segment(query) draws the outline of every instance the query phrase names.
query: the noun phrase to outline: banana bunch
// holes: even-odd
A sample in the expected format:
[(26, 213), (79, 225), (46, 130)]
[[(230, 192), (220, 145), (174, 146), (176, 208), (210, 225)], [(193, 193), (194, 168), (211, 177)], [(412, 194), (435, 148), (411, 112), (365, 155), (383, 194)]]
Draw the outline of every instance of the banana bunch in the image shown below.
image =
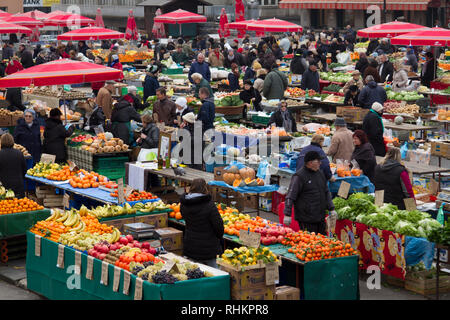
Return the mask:
[[(148, 202), (144, 204), (141, 203), (142, 207), (141, 205), (139, 209), (136, 209), (141, 212), (146, 212), (159, 211), (164, 210), (170, 208), (170, 206), (165, 204), (163, 201), (160, 200), (156, 202)], [(137, 203), (134, 207), (135, 209), (136, 207)]]
[(80, 215), (77, 211), (73, 209), (69, 211), (65, 211), (63, 214), (59, 209), (55, 209), (54, 211), (53, 209), (52, 215), (45, 220), (48, 221), (53, 221), (60, 222), (64, 224), (64, 226), (71, 227), (73, 227), (71, 231), (78, 232), (82, 232), (86, 226), (84, 222), (81, 220), (81, 216)]
[(114, 228), (112, 233), (100, 235), (92, 234), (89, 232), (77, 232), (73, 230), (69, 232), (62, 234), (61, 235), (58, 242), (65, 245), (72, 246), (78, 250), (88, 250), (93, 248), (95, 244), (101, 241), (106, 241), (110, 243), (114, 243), (118, 241), (121, 235), (120, 231), (116, 228)]

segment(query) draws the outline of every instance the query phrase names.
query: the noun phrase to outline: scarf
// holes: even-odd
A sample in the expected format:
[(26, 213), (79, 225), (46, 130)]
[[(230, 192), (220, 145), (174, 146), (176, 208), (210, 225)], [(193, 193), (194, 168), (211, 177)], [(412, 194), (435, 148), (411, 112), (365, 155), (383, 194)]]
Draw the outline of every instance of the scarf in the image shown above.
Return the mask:
[(283, 126), (287, 133), (288, 132), (292, 132), (292, 122), (289, 116), (289, 112), (288, 110), (284, 111), (283, 112), (280, 108), (281, 115), (283, 120)]
[(220, 52), (216, 52), (214, 51), (215, 54), (218, 60), (220, 60)]
[(380, 120), (383, 130), (384, 133), (384, 125), (382, 119), (382, 118), (379, 114), (379, 113), (372, 109), (369, 110), (378, 116), (377, 117), (380, 119)]
[(233, 56), (229, 56), (228, 54), (228, 60), (230, 61), (234, 60), (234, 54)]

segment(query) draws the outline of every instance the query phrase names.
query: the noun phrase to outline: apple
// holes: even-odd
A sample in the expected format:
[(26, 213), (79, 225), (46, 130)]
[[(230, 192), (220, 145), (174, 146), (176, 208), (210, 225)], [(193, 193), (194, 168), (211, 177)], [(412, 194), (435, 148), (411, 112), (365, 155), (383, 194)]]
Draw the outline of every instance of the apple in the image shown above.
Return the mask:
[(102, 253), (98, 255), (98, 259), (103, 260), (105, 259), (106, 255), (105, 253)]
[(273, 236), (269, 237), (269, 238), (271, 242), (272, 243), (276, 243), (277, 242), (277, 238), (278, 237)]
[(149, 249), (149, 253), (153, 254), (151, 255), (156, 255), (157, 251), (156, 248), (150, 247)]
[(128, 237), (122, 236), (124, 237), (120, 237), (119, 242), (123, 245), (127, 245), (129, 242), (127, 238)]
[(133, 242), (133, 240), (134, 240), (132, 235), (126, 235), (126, 237), (128, 241), (129, 242)]
[(116, 251), (118, 249), (118, 245), (116, 244), (114, 244), (110, 246), (110, 250), (112, 251)]
[(141, 243), (140, 243), (136, 240), (134, 240), (133, 243), (134, 247), (137, 248), (141, 248)]
[(103, 253), (107, 254), (109, 251), (109, 250), (108, 246), (104, 245), (101, 247), (101, 248), (100, 252)]
[(98, 252), (94, 250), (92, 253), (92, 256), (95, 258), (97, 258), (99, 254)]
[(279, 235), (277, 239), (279, 244), (280, 243), (284, 240), (284, 238), (281, 234), (280, 237)]
[(92, 256), (94, 251), (95, 251), (93, 248), (88, 250), (88, 255)]
[(146, 242), (143, 242), (141, 245), (141, 247), (145, 249), (149, 249), (150, 247), (150, 243)]

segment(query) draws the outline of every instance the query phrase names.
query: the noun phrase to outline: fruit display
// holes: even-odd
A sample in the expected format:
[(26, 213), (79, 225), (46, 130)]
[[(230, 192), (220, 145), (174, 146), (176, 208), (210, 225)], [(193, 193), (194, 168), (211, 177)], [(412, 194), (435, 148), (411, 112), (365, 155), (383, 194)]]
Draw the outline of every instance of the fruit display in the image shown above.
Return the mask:
[(37, 162), (33, 168), (27, 170), (27, 174), (31, 176), (40, 177), (45, 177), (55, 172), (59, 171), (64, 167), (59, 164), (55, 163), (49, 163)]
[(89, 211), (92, 215), (96, 216), (98, 219), (123, 215), (134, 214), (137, 212), (137, 208), (133, 207), (132, 207), (127, 203), (125, 203), (123, 207), (121, 206), (114, 205), (98, 206), (97, 207), (90, 210)]
[(170, 209), (170, 206), (165, 204), (162, 200), (161, 200), (154, 202), (140, 203), (136, 203), (133, 207), (133, 209), (135, 209), (140, 212), (147, 213), (155, 211), (160, 211)]
[(307, 262), (349, 256), (357, 254), (356, 250), (352, 248), (350, 244), (335, 239), (329, 238), (321, 234), (309, 233), (310, 232), (300, 230), (299, 232), (289, 234), (285, 236), (285, 240), (283, 240), (282, 244), (292, 247), (288, 249), (288, 253), (294, 253), (298, 260)]
[(46, 179), (60, 181), (66, 181), (68, 180), (76, 174), (76, 172), (70, 170), (69, 166), (64, 166), (61, 170), (53, 172), (45, 176)]
[(218, 259), (219, 262), (227, 264), (238, 267), (243, 267), (255, 265), (260, 265), (279, 261), (275, 254), (271, 250), (266, 247), (252, 248), (248, 248), (243, 246), (243, 247), (225, 250), (223, 254)]
[[(150, 253), (148, 249), (144, 249), (141, 244), (137, 241), (133, 243), (137, 246), (131, 248), (121, 255), (119, 257), (114, 264), (120, 268), (130, 271), (130, 266), (135, 266), (135, 264), (145, 263), (150, 262), (156, 264), (164, 261), (154, 256), (154, 254)], [(156, 248), (151, 248), (154, 253), (156, 254)], [(149, 243), (144, 243), (146, 244), (150, 247)], [(126, 245), (130, 247), (130, 244)]]
[(14, 112), (7, 110), (9, 109), (0, 108), (0, 116), (10, 116), (19, 117), (23, 117), (23, 111), (12, 111)]
[(350, 170), (350, 169), (343, 167), (338, 167), (336, 171), (336, 173), (338, 176), (339, 177), (346, 177), (355, 176), (359, 176), (362, 174), (362, 170), (355, 168)]
[(122, 139), (117, 138), (113, 138), (112, 135), (107, 133), (108, 134), (100, 134), (93, 138), (95, 139), (87, 139), (83, 141), (84, 145), (80, 148), (94, 154), (103, 153), (110, 153), (123, 152), (128, 151), (129, 146), (123, 143)]
[(174, 218), (181, 221), (182, 217), (180, 210), (180, 203), (174, 203), (170, 205), (169, 204), (169, 208), (173, 210), (169, 213), (169, 217), (171, 218)]
[(322, 101), (332, 103), (343, 103), (345, 99), (344, 97), (333, 95), (335, 94), (330, 94), (332, 95), (329, 95), (323, 99), (322, 100)]
[(421, 107), (416, 104), (405, 104), (405, 103), (389, 101), (384, 103), (384, 110), (386, 113), (397, 114), (405, 114), (414, 115), (415, 113), (419, 113)]
[(30, 230), (30, 232), (34, 233), (42, 237), (46, 238), (55, 242), (59, 241), (61, 235), (71, 230), (71, 227), (64, 226), (62, 222), (52, 220), (48, 221), (44, 220), (42, 221), (38, 221)]
[(298, 98), (302, 98), (306, 96), (306, 93), (308, 93), (308, 96), (311, 97), (318, 95), (316, 94), (318, 93), (311, 89), (306, 92), (306, 91), (300, 88), (296, 87), (288, 87), (285, 92), (285, 97)]
[(331, 128), (328, 126), (322, 126), (317, 128), (315, 133), (318, 134), (326, 135), (327, 136), (331, 135)]
[(7, 199), (11, 199), (15, 198), (15, 194), (13, 190), (9, 189), (7, 189), (3, 186), (2, 186), (0, 182), (0, 200)]
[[(16, 198), (12, 199), (0, 200), (0, 215), (3, 215), (16, 213), (33, 211), (40, 210), (44, 209), (44, 207), (31, 200), (27, 198), (17, 199)], [(6, 194), (8, 195), (9, 190)]]
[(108, 179), (106, 177), (99, 174), (93, 171), (89, 172), (83, 169), (80, 169), (75, 175), (71, 175), (69, 180), (69, 184), (74, 188), (84, 188), (82, 189), (91, 188), (97, 188), (99, 187), (101, 182), (107, 182)]
[[(140, 191), (134, 190), (127, 198), (126, 196), (126, 201), (131, 201), (148, 200), (157, 199), (158, 197), (149, 192), (144, 191)], [(118, 197), (118, 190), (117, 188), (114, 192), (113, 192), (109, 194), (113, 197)], [(126, 189), (124, 189), (124, 194), (126, 191)]]
[(234, 187), (257, 186), (264, 186), (264, 182), (261, 178), (256, 178), (256, 173), (254, 169), (248, 167), (244, 167), (239, 169), (235, 166), (231, 166), (226, 172), (223, 176), (223, 181), (229, 185), (231, 185)]
[(325, 72), (320, 72), (320, 79), (338, 83), (347, 83), (350, 79), (351, 81), (352, 77), (351, 73), (345, 73)]
[(220, 132), (236, 135), (253, 137), (256, 138), (260, 138), (266, 136), (289, 136), (283, 128), (279, 128), (273, 127), (265, 129), (256, 129), (248, 128), (242, 125), (236, 126), (238, 125), (219, 124), (215, 126), (214, 130)]
[(82, 134), (78, 135), (70, 139), (73, 142), (82, 142), (87, 140), (92, 139), (92, 135), (89, 134), (85, 135)]

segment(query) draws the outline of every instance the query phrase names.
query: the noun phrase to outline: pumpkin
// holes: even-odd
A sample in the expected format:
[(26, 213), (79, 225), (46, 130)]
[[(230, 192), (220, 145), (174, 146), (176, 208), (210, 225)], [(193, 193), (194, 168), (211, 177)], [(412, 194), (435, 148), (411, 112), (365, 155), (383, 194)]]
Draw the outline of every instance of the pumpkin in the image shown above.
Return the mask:
[(263, 180), (259, 178), (257, 178), (256, 181), (258, 186), (264, 186), (264, 180)]
[(239, 173), (242, 178), (245, 179), (249, 178), (251, 180), (255, 179), (255, 170), (251, 168), (246, 167), (239, 170)]
[(236, 179), (235, 174), (227, 172), (223, 176), (223, 181), (229, 185), (232, 185), (233, 183)]
[(234, 179), (233, 186), (234, 187), (239, 187), (242, 181), (241, 179), (236, 179), (235, 181)]

